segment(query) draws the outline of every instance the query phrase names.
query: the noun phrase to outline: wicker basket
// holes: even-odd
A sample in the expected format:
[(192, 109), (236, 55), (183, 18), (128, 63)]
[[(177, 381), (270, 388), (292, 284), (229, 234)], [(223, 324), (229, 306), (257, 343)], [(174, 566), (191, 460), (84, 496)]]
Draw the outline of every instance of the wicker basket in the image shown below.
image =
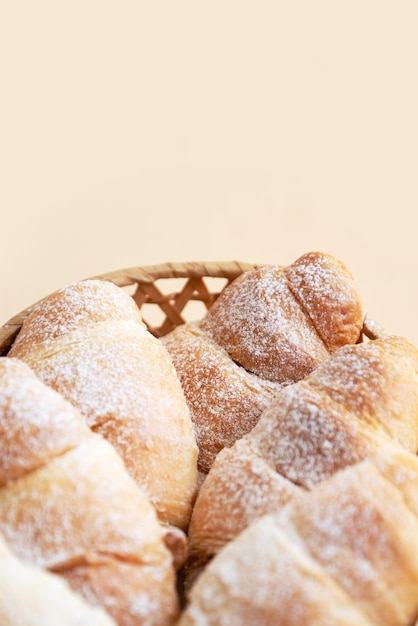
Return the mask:
[[(133, 298), (140, 309), (145, 323), (152, 334), (157, 337), (163, 336), (177, 326), (191, 319), (198, 319), (204, 315), (205, 310), (209, 309), (225, 287), (241, 274), (262, 265), (243, 262), (232, 261), (230, 262), (197, 262), (171, 263), (123, 269), (91, 277), (97, 279), (108, 280), (123, 288), (129, 289)], [(25, 319), (37, 303), (35, 303), (12, 318), (0, 329), (0, 357), (7, 354)], [(384, 334), (383, 329), (366, 314), (361, 338), (375, 339)], [(156, 316), (157, 309), (160, 319), (156, 322)], [(189, 306), (197, 303), (201, 308)]]

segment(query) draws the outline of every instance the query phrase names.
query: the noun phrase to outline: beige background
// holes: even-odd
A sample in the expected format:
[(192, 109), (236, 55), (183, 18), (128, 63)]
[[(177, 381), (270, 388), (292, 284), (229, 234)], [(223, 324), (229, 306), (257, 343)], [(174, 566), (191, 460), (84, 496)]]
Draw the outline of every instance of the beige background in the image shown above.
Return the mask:
[(12, 2), (0, 0), (0, 62), (1, 66), (0, 131), (1, 280), (0, 323), (49, 292), (69, 282), (114, 269), (170, 261), (201, 260), (233, 260), (287, 264), (305, 251), (317, 249), (332, 253), (346, 263), (356, 279), (367, 310), (391, 331), (401, 333), (418, 344), (416, 275), (418, 268), (415, 222), (418, 200), (417, 176), (418, 156), (418, 3), (414, 1), (355, 0), (257, 1), (140, 1), (40, 0)]

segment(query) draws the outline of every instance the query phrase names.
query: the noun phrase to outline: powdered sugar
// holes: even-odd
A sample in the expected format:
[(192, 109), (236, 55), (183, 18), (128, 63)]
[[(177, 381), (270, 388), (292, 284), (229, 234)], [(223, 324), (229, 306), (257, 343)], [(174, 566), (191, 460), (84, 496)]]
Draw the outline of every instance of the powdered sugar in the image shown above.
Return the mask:
[(207, 472), (218, 452), (225, 446), (231, 445), (239, 438), (250, 431), (257, 421), (262, 411), (271, 401), (276, 393), (281, 389), (281, 385), (264, 380), (248, 372), (231, 360), (227, 352), (210, 338), (197, 324), (191, 323), (179, 327), (161, 340), (169, 352), (180, 380), (190, 410), (199, 448), (199, 469)]
[(254, 452), (248, 439), (240, 439), (232, 449), (226, 448), (219, 454), (200, 491), (194, 510), (189, 531), (190, 543), (190, 555), (204, 561), (211, 557), (248, 525), (260, 516), (276, 511), (281, 506), (299, 493), (300, 489), (278, 473), (263, 459)]
[(83, 326), (100, 322), (106, 321), (110, 318), (125, 320), (130, 320), (143, 325), (139, 311), (132, 298), (121, 289), (109, 282), (98, 280), (85, 280), (66, 286), (47, 297), (36, 306), (25, 321), (25, 328), (24, 333), (19, 334), (11, 349), (10, 356), (16, 355), (23, 346), (23, 342), (27, 346), (60, 336)]
[[(164, 520), (182, 527), (187, 525), (197, 486), (197, 448), (190, 415), (179, 380), (167, 352), (161, 343), (147, 331), (140, 319), (139, 311), (131, 298), (113, 284), (100, 281), (86, 281), (59, 291), (41, 304), (21, 330), (21, 341), (16, 344), (10, 354), (22, 359), (32, 368), (43, 382), (60, 393), (82, 413), (88, 425), (111, 441), (123, 458), (130, 473), (147, 492)], [(63, 312), (63, 323), (58, 315)]]
[(265, 379), (286, 383), (294, 382), (304, 377), (320, 362), (328, 356), (328, 352), (311, 323), (299, 306), (288, 286), (285, 276), (281, 268), (273, 267), (264, 267), (247, 273), (225, 290), (211, 308), (201, 324), (202, 328), (211, 335), (218, 344), (225, 348), (230, 357), (246, 369)]
[(359, 299), (351, 277), (343, 265), (328, 255), (312, 253), (303, 256), (287, 268), (267, 265), (243, 274), (224, 290), (201, 322), (180, 326), (162, 339), (172, 358), (185, 393), (191, 412), (199, 448), (199, 470), (207, 472), (218, 452), (251, 430), (280, 387), (299, 381), (313, 370), (329, 356), (329, 349), (316, 327), (316, 322), (330, 326), (334, 334), (340, 333), (340, 343), (357, 340), (362, 321)]
[(191, 601), (179, 622), (180, 626), (205, 625), (257, 624), (262, 626), (291, 624), (297, 626), (308, 624), (317, 626), (352, 625), (370, 626), (369, 622), (355, 606), (343, 591), (296, 541), (292, 541), (283, 528), (278, 525), (273, 517), (265, 516), (246, 529), (241, 535), (222, 550), (207, 567), (191, 591)]
[[(418, 546), (418, 521), (405, 506), (400, 492), (382, 477), (367, 461), (336, 474), (309, 494), (293, 501), (278, 517), (279, 524), (287, 529), (289, 524), (294, 526), (308, 551), (362, 608), (374, 622), (390, 625), (409, 623), (414, 612), (414, 586), (418, 577), (418, 558), (411, 546)], [(404, 524), (398, 524), (400, 518)]]
[(418, 578), (418, 520), (406, 507), (399, 492), (366, 461), (335, 474), (311, 492), (301, 492), (275, 516), (265, 516), (253, 523), (225, 547), (208, 565), (191, 591), (191, 599), (180, 624), (231, 624), (235, 623), (294, 624), (379, 624), (389, 626), (413, 623), (418, 607), (418, 602), (415, 591)]
[[(51, 568), (61, 568), (85, 559), (94, 561), (94, 555), (107, 552), (143, 563), (165, 554), (160, 544), (162, 536), (158, 527), (154, 509), (128, 476), (119, 457), (110, 445), (97, 435), (89, 435), (85, 442), (39, 469), (26, 476), (24, 480), (13, 481), (3, 488), (0, 500), (0, 526), (7, 539), (15, 546), (16, 551), (23, 559)], [(138, 514), (142, 519), (139, 525)], [(107, 506), (112, 501), (112, 507)]]
[(246, 273), (226, 288), (202, 321), (202, 328), (226, 349), (231, 358), (250, 371), (264, 378), (288, 384), (299, 380), (307, 375), (336, 348), (348, 343), (353, 343), (358, 339), (362, 323), (362, 316), (360, 300), (352, 279), (345, 267), (331, 256), (318, 253), (308, 253), (286, 268), (275, 266), (265, 266)]
[(96, 626), (117, 626), (114, 621), (100, 609), (91, 607), (69, 589), (62, 578), (23, 562), (8, 550), (4, 541), (0, 538), (0, 590), (1, 622), (3, 626)]
[(306, 382), (301, 382), (283, 390), (262, 415), (257, 426), (250, 435), (253, 443), (259, 454), (274, 466), (276, 470), (297, 484), (310, 488), (346, 465), (355, 463), (372, 453), (379, 446), (379, 436), (368, 432), (353, 417), (332, 401), (324, 394), (320, 394), (310, 388)]
[(343, 345), (355, 343), (359, 337), (363, 321), (361, 301), (358, 292), (355, 287), (352, 276), (344, 265), (332, 256), (322, 253), (312, 252), (304, 255), (284, 269), (288, 285), (304, 311), (311, 320), (317, 332), (331, 353)]
[[(204, 555), (214, 544), (217, 552), (222, 535), (232, 538), (249, 520), (253, 520), (262, 508), (258, 499), (264, 492), (249, 469), (248, 457), (252, 456), (255, 463), (264, 463), (266, 470), (262, 486), (271, 485), (269, 473), (275, 471), (288, 480), (309, 490), (347, 466), (351, 466), (380, 452), (402, 451), (398, 442), (411, 434), (408, 446), (413, 446), (416, 436), (416, 423), (418, 404), (416, 373), (418, 352), (405, 340), (398, 338), (387, 338), (381, 341), (343, 348), (332, 356), (304, 380), (282, 389), (261, 415), (257, 424), (245, 438), (220, 455), (208, 475), (197, 500), (191, 523), (192, 541), (196, 555), (201, 550)], [(239, 493), (232, 518), (226, 521), (220, 512), (216, 521), (208, 521), (209, 527), (205, 534), (199, 535), (198, 521), (205, 516), (210, 505), (207, 495), (213, 500), (217, 498), (227, 508), (223, 493)], [(370, 400), (366, 393), (367, 383), (372, 386)], [(389, 416), (390, 428), (384, 422), (385, 415)], [(372, 419), (372, 408), (376, 409), (376, 419)], [(401, 406), (406, 408), (408, 414), (402, 415)], [(267, 495), (266, 507), (269, 511), (270, 501)], [(379, 384), (372, 383), (375, 377), (379, 378)]]
[[(16, 359), (9, 358), (0, 360), (0, 425), (8, 426), (13, 435), (8, 442), (11, 448), (10, 457), (16, 463), (10, 465), (6, 483), (0, 490), (0, 531), (18, 556), (24, 561), (59, 572), (90, 602), (104, 606), (119, 623), (133, 624), (143, 614), (143, 624), (159, 624), (166, 616), (169, 624), (177, 612), (174, 572), (171, 557), (164, 544), (163, 530), (158, 521), (154, 507), (128, 474), (122, 460), (113, 447), (100, 436), (92, 433), (79, 413), (57, 393), (42, 383), (24, 363)], [(107, 575), (106, 580), (101, 577), (104, 571)]]
[(338, 351), (333, 358), (313, 372), (309, 378), (310, 387), (325, 391), (329, 396), (352, 414), (373, 427), (381, 429), (407, 449), (415, 453), (418, 448), (418, 432), (416, 426), (418, 415), (418, 351), (406, 339), (388, 336), (384, 339), (353, 346), (347, 346)]
[(89, 431), (79, 413), (57, 393), (43, 385), (28, 366), (19, 360), (5, 357), (0, 360), (0, 437), (2, 452), (0, 458), (0, 486), (11, 480), (23, 475), (50, 461), (54, 457), (79, 444)]

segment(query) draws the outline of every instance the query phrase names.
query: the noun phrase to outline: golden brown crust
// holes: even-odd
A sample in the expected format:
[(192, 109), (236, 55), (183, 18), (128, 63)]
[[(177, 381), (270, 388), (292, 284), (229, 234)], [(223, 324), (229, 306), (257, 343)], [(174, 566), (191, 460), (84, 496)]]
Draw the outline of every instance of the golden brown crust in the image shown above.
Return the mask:
[[(50, 296), (29, 320), (15, 344), (5, 370), (0, 360), (0, 435), (5, 453), (0, 460), (0, 561), (2, 532), (21, 558), (54, 571), (91, 604), (100, 604), (121, 626), (192, 626), (245, 624), (411, 626), (418, 614), (418, 350), (402, 338), (390, 336), (355, 346), (362, 322), (361, 304), (346, 267), (328, 255), (310, 252), (285, 268), (266, 266), (256, 270), (260, 300), (245, 303), (252, 319), (229, 325), (246, 287), (247, 274), (236, 281), (238, 296), (225, 289), (227, 310), (217, 309), (223, 294), (202, 322), (184, 325), (159, 342), (147, 333), (135, 304), (119, 289), (107, 300), (109, 285), (101, 281), (85, 281)], [(175, 568), (181, 568), (188, 554), (185, 533), (196, 492), (196, 443), (179, 380), (187, 397), (200, 450), (201, 489), (189, 526), (190, 548), (185, 575), (189, 603), (179, 622)], [(272, 302), (279, 303), (285, 321), (265, 317)], [(276, 337), (281, 346), (280, 383), (273, 365)], [(41, 384), (34, 374), (20, 369), (22, 357), (51, 388)], [(264, 327), (254, 332), (253, 321), (264, 318)], [(130, 392), (142, 384), (142, 396)], [(136, 360), (138, 353), (147, 354), (149, 360)], [(170, 434), (163, 432), (170, 414)], [(158, 507), (159, 523), (150, 500)], [(273, 328), (274, 342), (266, 339)], [(83, 406), (83, 418), (75, 407)]]
[[(405, 339), (397, 337), (387, 337), (381, 340), (341, 348), (304, 380), (284, 388), (264, 412), (252, 431), (230, 449), (219, 455), (206, 478), (195, 505), (190, 526), (191, 553), (195, 561), (205, 562), (261, 512), (274, 512), (281, 505), (271, 500), (267, 487), (271, 482), (271, 473), (277, 472), (282, 479), (309, 490), (347, 466), (353, 465), (382, 451), (417, 451), (418, 397), (418, 350)], [(234, 492), (241, 494), (236, 500), (231, 518), (225, 511), (229, 512), (228, 500)], [(241, 469), (264, 465), (269, 468), (268, 472), (256, 474)]]
[(96, 280), (87, 280), (78, 282), (62, 288), (44, 298), (32, 311), (24, 321), (25, 331), (19, 333), (13, 344), (12, 349), (16, 356), (19, 353), (23, 354), (34, 345), (65, 335), (72, 331), (95, 324), (108, 321), (110, 319), (122, 321), (131, 321), (138, 324), (143, 324), (140, 313), (132, 298), (128, 298), (126, 293), (121, 289), (116, 289), (108, 282)]
[(78, 594), (72, 593), (69, 587), (62, 578), (47, 571), (24, 562), (16, 557), (0, 536), (0, 623), (5, 626), (116, 626), (116, 622), (100, 608), (91, 606)]
[(188, 555), (188, 542), (187, 535), (182, 530), (175, 526), (167, 525), (162, 525), (164, 545), (165, 544), (172, 556), (173, 564), (176, 571), (180, 570), (184, 564)]
[(414, 622), (418, 611), (418, 519), (406, 505), (401, 492), (367, 461), (342, 470), (310, 492), (305, 492), (293, 499), (275, 516), (264, 516), (252, 524), (220, 552), (201, 575), (190, 593), (190, 603), (180, 621), (181, 626), (220, 624), (274, 624), (285, 626), (303, 624), (381, 624), (385, 626), (406, 626)]
[(408, 450), (416, 452), (418, 448), (418, 349), (404, 338), (389, 336), (356, 346), (346, 346), (309, 376), (309, 387), (319, 391), (324, 390), (333, 401), (375, 429), (382, 430)]
[(55, 457), (78, 445), (85, 439), (86, 433), (85, 423), (78, 411), (67, 403), (63, 408), (62, 398), (58, 393), (40, 384), (34, 372), (17, 360), (11, 358), (6, 361), (3, 357), (0, 361), (0, 440), (1, 444), (0, 465), (0, 487), (8, 482), (36, 469)]
[[(165, 559), (165, 551), (162, 546), (162, 531), (156, 522), (155, 511), (146, 497), (127, 476), (123, 464), (111, 446), (100, 437), (90, 434), (82, 444), (52, 460), (46, 465), (17, 480), (8, 482), (0, 491), (0, 526), (6, 539), (15, 546), (15, 553), (48, 568), (62, 568), (74, 563), (100, 561), (100, 555), (109, 552), (123, 559), (128, 558), (138, 563)], [(142, 522), (138, 527), (139, 515)], [(109, 502), (113, 505), (109, 511)]]
[[(18, 391), (15, 396), (15, 412), (20, 418), (14, 428), (17, 450), (9, 456), (15, 463), (9, 462), (7, 479), (0, 489), (0, 530), (17, 556), (30, 563), (64, 574), (70, 579), (75, 568), (84, 568), (88, 576), (100, 581), (91, 588), (80, 586), (79, 591), (84, 594), (87, 600), (105, 607), (112, 603), (112, 614), (118, 623), (119, 617), (130, 624), (141, 624), (134, 612), (128, 617), (127, 599), (135, 592), (149, 613), (144, 623), (171, 625), (178, 610), (173, 562), (164, 540), (165, 532), (158, 520), (154, 507), (127, 472), (122, 460), (113, 447), (102, 437), (91, 432), (84, 420), (65, 399), (37, 379), (26, 364), (16, 359), (4, 358), (0, 360), (0, 390), (14, 389)], [(18, 476), (14, 466), (21, 467), (20, 457), (26, 453), (21, 444), (25, 428), (25, 415), (29, 425), (36, 423), (38, 432), (26, 441), (30, 455), (33, 449), (38, 455), (43, 447), (36, 442), (59, 441), (53, 432), (75, 421), (74, 431), (80, 436), (67, 447), (55, 446), (43, 463), (38, 462)], [(109, 596), (109, 583), (105, 584), (100, 575), (110, 564), (112, 568), (112, 585), (119, 590)], [(47, 404), (50, 398), (56, 411), (54, 415)], [(13, 447), (13, 440), (8, 440), (9, 445)], [(126, 582), (127, 568), (130, 576)], [(123, 568), (120, 563), (130, 564)], [(33, 406), (34, 415), (29, 415)]]
[(265, 379), (287, 384), (301, 379), (307, 375), (332, 352), (346, 343), (355, 343), (360, 335), (362, 324), (362, 312), (360, 299), (351, 276), (343, 264), (332, 256), (317, 252), (304, 254), (288, 267), (264, 266), (243, 274), (226, 288), (208, 312), (201, 325), (228, 353), (231, 358), (248, 370)]
[(282, 387), (297, 382), (310, 373), (334, 351), (342, 345), (359, 341), (363, 320), (360, 299), (351, 276), (343, 264), (329, 255), (315, 252), (304, 255), (287, 267), (265, 265), (243, 274), (226, 287), (201, 321), (180, 326), (161, 339), (169, 352), (184, 390), (191, 413), (199, 448), (199, 470), (206, 474), (220, 450), (229, 446), (252, 429), (262, 412)]
[(353, 604), (351, 600), (332, 579), (277, 526), (273, 518), (266, 516), (251, 525), (237, 538), (225, 547), (208, 566), (191, 590), (189, 604), (180, 619), (179, 626), (228, 626), (232, 624), (268, 626), (342, 626), (373, 626), (371, 622)]
[(331, 400), (326, 393), (313, 390), (306, 379), (283, 391), (262, 415), (258, 424), (249, 435), (254, 451), (279, 473), (296, 484), (309, 489), (342, 468), (355, 463), (373, 454), (383, 446), (390, 445), (390, 440), (364, 424)]
[(85, 564), (59, 572), (72, 589), (93, 602), (100, 595), (107, 613), (114, 618), (118, 626), (161, 626), (174, 625), (178, 617), (178, 611), (170, 596), (165, 591), (173, 585), (172, 577), (167, 571), (163, 572), (153, 564), (144, 565), (141, 572), (133, 563), (108, 558), (103, 560), (97, 565)]
[(344, 345), (356, 343), (360, 335), (362, 323), (362, 307), (358, 292), (355, 288), (352, 275), (341, 261), (328, 254), (316, 252), (310, 252), (299, 257), (295, 262), (283, 269), (290, 289), (302, 308), (313, 324), (317, 333), (331, 353)]
[(283, 268), (272, 266), (264, 266), (242, 275), (224, 290), (202, 321), (201, 326), (238, 364), (264, 379), (287, 384), (304, 377), (328, 356), (328, 351), (315, 329), (289, 288)]
[(401, 494), (408, 508), (418, 517), (418, 458), (416, 454), (411, 454), (404, 450), (400, 449), (395, 451), (392, 451), (390, 455), (383, 453), (373, 456), (369, 460), (382, 476), (396, 487)]
[(161, 340), (169, 352), (183, 388), (191, 414), (199, 449), (198, 466), (201, 472), (207, 473), (219, 451), (232, 445), (238, 439), (248, 433), (257, 422), (261, 413), (269, 404), (275, 395), (281, 388), (281, 384), (265, 381), (236, 364), (229, 356), (226, 351), (215, 342), (195, 323), (188, 323), (178, 327)]
[(285, 527), (290, 526), (302, 540), (305, 549), (349, 595), (355, 605), (360, 607), (373, 622), (392, 625), (409, 624), (418, 609), (416, 586), (418, 582), (418, 519), (404, 502), (403, 494), (380, 474), (376, 468), (365, 462), (338, 473), (320, 485), (308, 495), (294, 501), (278, 516), (279, 523)]
[(110, 440), (124, 460), (129, 472), (150, 497), (163, 521), (186, 529), (197, 490), (197, 447), (190, 415), (182, 389), (169, 356), (162, 344), (145, 329), (134, 301), (118, 287), (105, 281), (90, 280), (81, 282), (63, 289), (47, 298), (29, 315), (9, 355), (24, 360), (46, 384), (56, 390), (81, 411), (90, 427)]
[[(295, 557), (295, 550), (286, 543), (286, 537), (267, 528), (264, 520), (254, 530), (258, 536), (246, 534), (242, 541), (228, 545), (222, 555), (222, 562), (216, 562), (221, 571), (209, 566), (192, 591), (192, 600), (179, 620), (179, 626), (227, 626), (231, 624), (269, 626), (304, 626), (308, 624), (312, 626), (373, 626), (371, 622), (354, 606), (349, 598), (314, 563), (303, 555)], [(240, 591), (230, 589), (228, 570), (231, 577), (235, 576)], [(260, 532), (267, 539), (263, 545), (260, 540)], [(264, 563), (262, 568), (254, 567), (254, 563)], [(244, 579), (243, 572), (248, 572), (248, 582)], [(265, 579), (267, 570), (272, 584)], [(289, 595), (284, 594), (285, 589), (289, 591)]]
[[(244, 438), (236, 442), (235, 447), (222, 450), (215, 461), (211, 471), (201, 487), (189, 529), (189, 538), (190, 542), (188, 568), (192, 569), (194, 564), (199, 567), (201, 561), (212, 556), (256, 519), (279, 508), (292, 498), (296, 497), (301, 489), (290, 481), (276, 472), (274, 468), (253, 450), (249, 440)], [(217, 480), (212, 481), (212, 471)]]

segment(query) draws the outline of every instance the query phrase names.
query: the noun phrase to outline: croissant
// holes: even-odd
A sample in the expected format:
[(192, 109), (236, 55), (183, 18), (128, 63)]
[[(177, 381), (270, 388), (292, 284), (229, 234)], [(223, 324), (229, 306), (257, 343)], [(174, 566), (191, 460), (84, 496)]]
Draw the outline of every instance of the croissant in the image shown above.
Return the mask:
[(348, 626), (353, 624), (365, 626), (410, 626), (418, 618), (418, 509), (410, 504), (412, 499), (416, 506), (418, 490), (418, 459), (407, 451), (393, 459), (387, 452), (382, 454), (341, 470), (310, 491), (301, 491), (277, 513), (264, 516), (253, 522), (213, 559), (192, 588), (188, 605), (179, 622), (179, 626), (229, 626), (233, 624), (265, 626)]
[(303, 492), (311, 489), (343, 468), (357, 463), (383, 450), (406, 450), (416, 455), (418, 447), (418, 350), (403, 337), (387, 336), (380, 339), (340, 348), (303, 380), (284, 388), (262, 414), (256, 426), (247, 435), (219, 453), (199, 492), (189, 527), (189, 556), (188, 563), (190, 586), (208, 560), (252, 522), (263, 515), (273, 513)]
[(198, 467), (202, 473), (206, 474), (220, 450), (231, 445), (254, 427), (262, 413), (282, 387), (298, 381), (307, 375), (341, 346), (358, 342), (363, 322), (361, 301), (351, 275), (342, 263), (330, 255), (313, 251), (304, 255), (287, 267), (275, 266), (263, 266), (243, 274), (226, 287), (201, 321), (181, 325), (161, 339), (170, 354), (182, 385), (191, 413), (199, 449)]
[(106, 438), (119, 452), (130, 474), (145, 491), (155, 506), (161, 520), (183, 529), (187, 528), (197, 489), (197, 447), (189, 410), (178, 378), (165, 347), (145, 328), (138, 308), (131, 297), (119, 287), (110, 282), (99, 280), (86, 280), (63, 288), (43, 300), (26, 319), (8, 355), (20, 359), (29, 365), (43, 382), (59, 392), (83, 414), (89, 427)]
[(40, 568), (25, 563), (14, 555), (0, 536), (0, 623), (5, 626), (116, 626), (116, 622), (99, 607), (92, 607), (78, 595), (71, 591), (63, 579)]
[(0, 532), (17, 557), (35, 566), (44, 568), (63, 577), (74, 591), (79, 592), (89, 603), (101, 605), (121, 626), (169, 626), (174, 623), (179, 611), (173, 558), (165, 544), (165, 532), (149, 499), (128, 473), (121, 458), (110, 443), (90, 430), (78, 410), (51, 388), (42, 383), (25, 363), (15, 358), (3, 357), (0, 362)]

